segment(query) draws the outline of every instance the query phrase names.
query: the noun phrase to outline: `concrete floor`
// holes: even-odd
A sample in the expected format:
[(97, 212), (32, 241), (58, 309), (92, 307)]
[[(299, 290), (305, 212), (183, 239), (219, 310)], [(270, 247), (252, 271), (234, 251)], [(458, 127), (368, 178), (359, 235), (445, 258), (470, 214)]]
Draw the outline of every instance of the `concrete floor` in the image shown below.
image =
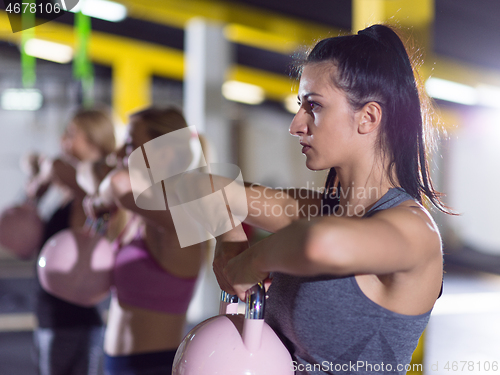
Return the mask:
[(21, 331), (19, 332), (0, 332), (0, 374), (5, 375), (36, 375), (37, 371), (34, 359), (35, 354), (32, 342), (32, 332), (28, 331)]
[(445, 275), (445, 287), (443, 296), (437, 301), (426, 331), (425, 364), (424, 362), (425, 374), (439, 375), (460, 374), (500, 374), (500, 276), (492, 274), (454, 271)]
[(36, 320), (33, 314), (33, 299), (30, 292), (33, 288), (34, 264), (25, 262), (20, 262), (2, 259), (0, 263), (0, 375), (36, 375), (35, 356), (35, 350), (33, 345), (32, 330), (36, 324)]
[[(31, 262), (22, 262), (11, 259), (0, 258), (0, 375), (37, 375), (36, 352), (33, 342), (33, 330), (37, 325), (37, 320), (34, 314), (34, 299), (33, 292), (35, 288), (35, 264)], [(108, 300), (98, 306), (101, 312), (107, 307)]]

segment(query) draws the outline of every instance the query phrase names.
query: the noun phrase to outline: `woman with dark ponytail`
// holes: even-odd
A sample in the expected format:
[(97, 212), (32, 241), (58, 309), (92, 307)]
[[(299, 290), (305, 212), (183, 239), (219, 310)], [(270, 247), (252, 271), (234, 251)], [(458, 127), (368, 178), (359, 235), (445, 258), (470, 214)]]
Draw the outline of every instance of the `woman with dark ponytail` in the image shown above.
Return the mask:
[(258, 185), (247, 185), (248, 223), (270, 231), (273, 235), (249, 248), (240, 226), (218, 238), (214, 267), (221, 288), (242, 298), (251, 286), (264, 280), (269, 284), (266, 319), (292, 354), (292, 366), (297, 374), (405, 374), (418, 340), (427, 324), (433, 306), (441, 291), (443, 268), (440, 233), (424, 204), (450, 214), (431, 182), (427, 158), (431, 140), (429, 116), (418, 88), (413, 67), (402, 41), (392, 29), (383, 25), (374, 25), (353, 35), (325, 39), (319, 42), (300, 65), (299, 109), (290, 126), (290, 134), (298, 136), (309, 170), (329, 170), (324, 194), (296, 189), (277, 191)]

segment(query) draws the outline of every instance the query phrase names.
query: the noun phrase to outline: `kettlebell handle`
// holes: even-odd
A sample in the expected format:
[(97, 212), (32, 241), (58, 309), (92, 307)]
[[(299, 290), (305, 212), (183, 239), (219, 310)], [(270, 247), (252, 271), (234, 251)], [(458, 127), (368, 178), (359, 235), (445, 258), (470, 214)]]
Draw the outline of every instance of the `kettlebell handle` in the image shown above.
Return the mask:
[(228, 293), (223, 290), (221, 290), (221, 296), (219, 310), (219, 315), (232, 314), (237, 314), (238, 312), (238, 303), (239, 299), (238, 299), (237, 295), (233, 295)]
[(223, 290), (221, 290), (221, 302), (232, 303), (238, 303), (238, 299), (237, 295), (233, 295), (228, 293)]
[[(245, 319), (242, 334), (242, 339), (245, 346), (250, 352), (254, 352), (258, 351), (261, 345), (263, 327), (265, 323), (264, 324), (265, 291), (264, 284), (261, 282), (250, 288), (246, 293), (246, 300)], [(219, 312), (220, 315), (229, 314), (238, 314), (237, 308), (239, 299), (236, 295), (232, 295), (224, 291), (221, 291), (221, 298)]]
[(259, 283), (250, 288), (246, 293), (246, 308), (245, 319), (243, 327), (242, 336), (243, 342), (246, 348), (251, 352), (256, 352), (260, 349), (262, 340), (262, 334), (264, 326), (264, 316), (265, 294), (263, 283)]
[(89, 217), (87, 217), (85, 222), (85, 226), (89, 231), (92, 234), (98, 234), (104, 236), (108, 228), (109, 214), (104, 214), (103, 216), (93, 219)]
[(259, 283), (250, 288), (246, 293), (246, 308), (245, 319), (260, 320), (264, 319), (265, 307), (265, 300), (266, 296), (265, 293), (265, 289), (263, 283)]
[[(260, 320), (264, 319), (265, 305), (265, 289), (263, 283), (259, 283), (250, 288), (246, 293), (246, 300), (245, 319)], [(223, 290), (222, 289), (221, 296), (219, 314), (232, 314), (237, 313), (237, 305), (239, 300), (237, 296), (228, 293)]]

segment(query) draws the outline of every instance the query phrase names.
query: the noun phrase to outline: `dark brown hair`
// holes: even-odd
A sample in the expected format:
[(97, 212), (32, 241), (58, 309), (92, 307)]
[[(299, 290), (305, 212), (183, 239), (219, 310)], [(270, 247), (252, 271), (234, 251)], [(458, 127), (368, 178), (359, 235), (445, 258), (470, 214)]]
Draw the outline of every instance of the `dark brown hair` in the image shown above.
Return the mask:
[(159, 108), (157, 107), (151, 107), (135, 113), (131, 115), (131, 119), (136, 119), (146, 127), (149, 135), (153, 138), (155, 138), (173, 131), (187, 127), (186, 121), (181, 111), (174, 107)]

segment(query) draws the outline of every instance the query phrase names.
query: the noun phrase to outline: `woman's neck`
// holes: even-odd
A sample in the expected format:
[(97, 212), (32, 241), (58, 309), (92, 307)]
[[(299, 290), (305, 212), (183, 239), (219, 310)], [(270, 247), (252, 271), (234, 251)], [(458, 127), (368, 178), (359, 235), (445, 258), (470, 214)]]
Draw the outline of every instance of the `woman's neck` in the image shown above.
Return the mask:
[(373, 165), (362, 168), (358, 167), (349, 169), (343, 168), (336, 168), (337, 176), (337, 181), (340, 182), (340, 191), (338, 191), (339, 199), (339, 208), (337, 213), (342, 216), (363, 216), (366, 211), (394, 186), (387, 175), (387, 168), (380, 163), (374, 163)]

